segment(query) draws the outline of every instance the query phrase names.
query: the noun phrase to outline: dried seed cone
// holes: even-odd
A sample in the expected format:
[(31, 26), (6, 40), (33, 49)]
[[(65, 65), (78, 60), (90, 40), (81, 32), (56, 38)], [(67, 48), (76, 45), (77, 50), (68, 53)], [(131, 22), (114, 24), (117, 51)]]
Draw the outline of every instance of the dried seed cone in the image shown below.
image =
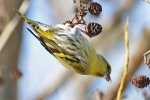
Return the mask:
[(98, 3), (97, 2), (93, 2), (88, 6), (88, 10), (91, 14), (96, 15), (100, 14), (102, 10), (102, 6)]
[(102, 31), (102, 26), (101, 25), (97, 23), (92, 22), (88, 24), (87, 24), (85, 28), (86, 31), (88, 36), (91, 37), (93, 37), (101, 33)]
[(136, 77), (132, 79), (132, 83), (135, 87), (142, 88), (147, 87), (150, 83), (149, 77), (145, 76), (146, 75), (142, 75), (140, 76), (136, 76)]

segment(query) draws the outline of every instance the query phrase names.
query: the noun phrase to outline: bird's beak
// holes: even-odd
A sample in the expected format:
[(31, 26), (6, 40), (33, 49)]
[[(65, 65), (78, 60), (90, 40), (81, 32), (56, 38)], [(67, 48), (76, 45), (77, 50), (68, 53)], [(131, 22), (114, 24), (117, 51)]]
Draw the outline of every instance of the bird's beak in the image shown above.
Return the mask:
[(112, 82), (111, 79), (110, 74), (109, 73), (105, 73), (104, 77), (108, 82)]

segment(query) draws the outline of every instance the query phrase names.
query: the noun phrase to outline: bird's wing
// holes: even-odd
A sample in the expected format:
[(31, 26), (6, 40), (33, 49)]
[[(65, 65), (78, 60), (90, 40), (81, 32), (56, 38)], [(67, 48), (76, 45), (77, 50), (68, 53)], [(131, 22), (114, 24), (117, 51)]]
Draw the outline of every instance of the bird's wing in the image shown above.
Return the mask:
[(50, 48), (46, 45), (41, 37), (34, 34), (34, 32), (32, 32), (32, 30), (28, 28), (27, 29), (38, 41), (39, 39), (39, 41), (44, 48), (51, 54), (53, 55), (53, 49)]
[[(61, 38), (59, 42), (59, 40), (54, 42), (52, 41), (49, 40), (51, 39), (53, 39), (53, 35), (51, 34), (54, 34), (54, 28), (52, 26), (48, 25), (35, 21), (29, 19), (23, 15), (15, 9), (14, 9), (18, 15), (26, 21), (36, 33), (39, 33), (38, 36), (34, 34), (31, 30), (27, 28), (40, 42), (45, 49), (50, 53), (54, 55), (54, 53), (61, 53), (69, 56), (66, 57), (70, 56), (75, 60), (80, 61), (82, 64), (81, 60), (81, 56), (79, 56), (80, 51), (79, 53), (78, 51), (80, 50), (74, 51), (74, 47), (77, 46), (76, 50), (77, 49), (81, 49), (83, 46), (84, 45), (78, 46), (81, 44), (70, 44), (75, 46), (66, 45), (69, 44), (70, 42), (70, 41), (74, 40), (70, 38), (70, 40), (68, 40), (67, 39), (65, 43), (64, 40), (65, 42), (65, 38), (63, 41)], [(71, 29), (70, 25), (64, 26), (66, 25), (60, 25), (63, 27), (59, 27), (63, 29), (68, 29), (68, 32), (72, 33), (71, 30), (72, 32), (72, 27)], [(41, 36), (45, 36), (48, 39), (50, 39), (46, 42), (49, 42), (52, 46), (54, 48), (52, 48), (46, 45), (48, 44), (45, 43), (45, 39), (42, 38), (45, 38)], [(64, 45), (70, 46), (72, 48), (68, 49), (64, 49), (64, 46), (61, 46)], [(49, 35), (44, 33), (46, 32), (44, 31), (46, 31), (49, 30)], [(58, 43), (61, 41), (62, 43), (63, 44), (61, 45), (60, 46), (61, 43)], [(50, 30), (48, 29), (53, 28)], [(77, 41), (79, 40), (77, 39), (76, 39)], [(67, 43), (68, 44), (64, 44), (66, 43)]]
[[(51, 40), (46, 38), (39, 35), (38, 36), (34, 34), (34, 33), (31, 29), (27, 28), (30, 33), (38, 40), (39, 40), (42, 45), (49, 53), (54, 55), (54, 53), (64, 53), (65, 55), (69, 55), (70, 56), (76, 60), (78, 61), (80, 60), (76, 58), (73, 54), (68, 52), (68, 51), (64, 49), (55, 42)], [(46, 25), (42, 23), (36, 21), (37, 25), (38, 25), (42, 26), (40, 28), (42, 27), (46, 29), (48, 28), (45, 28)], [(36, 27), (30, 27), (37, 33), (38, 33), (36, 29), (34, 28)], [(48, 46), (50, 43), (51, 47)]]
[[(79, 62), (80, 61), (75, 55), (70, 52), (69, 52), (65, 49), (60, 46), (58, 45), (60, 44), (57, 44), (53, 41), (45, 39), (44, 40), (46, 43), (47, 47), (50, 47), (48, 45), (50, 44), (51, 45), (51, 49), (54, 49), (52, 50), (54, 55), (57, 56), (60, 55), (58, 56), (62, 55), (60, 56), (68, 59), (71, 59)], [(66, 45), (67, 45), (67, 44), (66, 43)], [(57, 54), (58, 54), (59, 55), (57, 55)], [(64, 56), (65, 55), (67, 56)], [(72, 58), (69, 58), (70, 57)]]
[[(76, 28), (71, 28), (71, 31), (70, 29), (68, 30), (65, 28), (63, 28), (64, 30), (58, 33), (57, 34), (54, 38), (54, 40), (57, 45), (57, 46), (61, 47), (62, 50), (63, 48), (62, 52), (67, 55), (71, 56), (79, 61), (85, 70), (86, 70), (90, 62), (91, 58), (92, 58), (90, 54), (89, 55), (90, 50), (94, 50), (95, 51), (95, 49), (93, 49), (91, 45), (88, 41), (80, 32), (81, 31), (77, 29), (79, 28), (74, 27)], [(64, 35), (68, 34), (67, 35), (67, 36)], [(58, 35), (60, 36), (57, 36)]]
[(28, 28), (27, 28), (29, 32), (31, 32), (32, 35), (38, 40), (39, 40), (39, 41), (42, 45), (48, 52), (54, 56), (65, 66), (69, 69), (75, 70), (77, 72), (81, 74), (85, 74), (85, 70), (83, 66), (82, 68), (82, 65), (79, 59), (77, 58), (73, 55), (69, 53), (65, 50), (60, 47), (55, 43), (51, 41), (47, 41), (49, 42), (49, 45), (50, 43), (52, 47), (47, 46), (47, 44), (45, 44), (45, 42), (42, 37), (35, 35), (34, 32), (33, 32)]

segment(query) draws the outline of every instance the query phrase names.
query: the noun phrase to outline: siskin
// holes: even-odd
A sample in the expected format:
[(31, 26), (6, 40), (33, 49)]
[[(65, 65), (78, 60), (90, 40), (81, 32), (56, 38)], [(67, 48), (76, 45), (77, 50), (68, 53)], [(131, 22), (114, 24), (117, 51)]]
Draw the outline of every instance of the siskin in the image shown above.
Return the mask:
[(80, 29), (77, 25), (73, 28), (69, 26), (69, 24), (64, 25), (60, 24), (59, 24), (55, 26), (47, 25), (40, 22), (31, 20), (26, 17), (16, 10), (15, 10), (17, 14), (27, 22), (31, 27), (34, 31), (34, 32), (27, 28), (40, 42), (44, 48), (58, 60), (62, 65), (71, 70), (77, 73), (84, 75), (89, 75), (97, 77), (101, 77), (105, 78), (108, 82), (111, 81), (110, 75), (111, 71), (111, 67), (110, 65), (103, 56), (97, 53), (96, 51), (86, 38), (81, 34)]

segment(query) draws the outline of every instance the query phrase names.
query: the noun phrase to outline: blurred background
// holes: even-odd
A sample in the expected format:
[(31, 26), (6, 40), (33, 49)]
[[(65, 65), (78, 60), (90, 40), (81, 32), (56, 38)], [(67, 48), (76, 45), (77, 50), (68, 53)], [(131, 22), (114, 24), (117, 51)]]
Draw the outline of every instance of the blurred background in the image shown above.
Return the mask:
[[(80, 75), (69, 70), (64, 67), (51, 55), (47, 52), (35, 38), (32, 34), (27, 31), (26, 27), (30, 27), (17, 16), (13, 10), (13, 8), (19, 9), (21, 13), (26, 15), (29, 18), (50, 25), (54, 25), (65, 22), (67, 20), (71, 20), (74, 16), (75, 11), (77, 7), (77, 4), (73, 3), (73, 0), (0, 0), (0, 67), (0, 100), (116, 100), (116, 96), (125, 64), (125, 53), (124, 32), (124, 28), (126, 17), (129, 16), (129, 43), (130, 53), (129, 72), (126, 80), (124, 89), (122, 97), (126, 97), (121, 100), (150, 100), (149, 95), (150, 97), (150, 88), (148, 87), (144, 89), (137, 89), (132, 85), (131, 80), (134, 76), (141, 75), (145, 75), (150, 77), (150, 71), (148, 67), (144, 63), (143, 59), (143, 55), (146, 51), (150, 50), (150, 4), (141, 0), (92, 0), (102, 5), (102, 13), (98, 16), (93, 16), (89, 13), (86, 15), (85, 20), (87, 23), (92, 22), (96, 22), (102, 25), (103, 29), (101, 34), (95, 37), (91, 38), (85, 36), (92, 44), (96, 48), (97, 52), (101, 54), (108, 60), (112, 67), (112, 74), (111, 72), (112, 83), (108, 83), (105, 79), (101, 78), (97, 78), (90, 76)], [(91, 0), (81, 0), (81, 2), (87, 4), (91, 2)], [(143, 95), (143, 91), (148, 93), (148, 97)], [(84, 28), (82, 25), (80, 27)], [(99, 98), (100, 96), (104, 98)]]

